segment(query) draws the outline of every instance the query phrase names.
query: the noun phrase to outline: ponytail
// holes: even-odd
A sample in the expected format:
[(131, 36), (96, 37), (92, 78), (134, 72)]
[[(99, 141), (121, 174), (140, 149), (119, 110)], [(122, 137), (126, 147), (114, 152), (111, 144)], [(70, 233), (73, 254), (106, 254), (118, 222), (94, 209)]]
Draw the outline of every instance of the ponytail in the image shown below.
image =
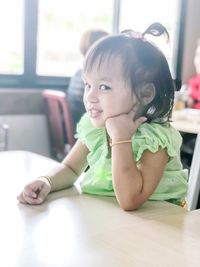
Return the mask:
[(150, 25), (142, 34), (143, 38), (146, 34), (149, 34), (155, 36), (159, 36), (164, 35), (166, 39), (167, 42), (169, 42), (169, 34), (167, 30), (162, 24), (158, 23), (154, 23)]

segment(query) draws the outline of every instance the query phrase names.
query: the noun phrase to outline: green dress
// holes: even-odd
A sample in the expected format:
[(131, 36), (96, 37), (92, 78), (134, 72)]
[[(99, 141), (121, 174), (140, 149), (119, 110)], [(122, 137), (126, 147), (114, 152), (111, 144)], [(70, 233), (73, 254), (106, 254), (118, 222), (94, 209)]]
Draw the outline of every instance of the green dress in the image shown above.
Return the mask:
[[(132, 147), (135, 160), (139, 161), (144, 151), (148, 150), (154, 153), (161, 149), (166, 148), (169, 156), (169, 160), (167, 164), (162, 177), (156, 189), (149, 198), (151, 200), (166, 200), (180, 205), (185, 200), (188, 184), (187, 182), (188, 178), (188, 174), (187, 170), (183, 170), (180, 158), (180, 147), (182, 142), (182, 138), (179, 132), (168, 123), (163, 124), (153, 123), (143, 123), (137, 130), (132, 139)], [(105, 128), (95, 128), (91, 123), (87, 114), (85, 114), (78, 123), (77, 130), (78, 137), (81, 142), (86, 145), (89, 150), (89, 153), (87, 157), (88, 164), (90, 167), (87, 172), (84, 173), (82, 182), (81, 183), (82, 192), (86, 193), (109, 196), (115, 196), (112, 180), (110, 151), (109, 150)]]

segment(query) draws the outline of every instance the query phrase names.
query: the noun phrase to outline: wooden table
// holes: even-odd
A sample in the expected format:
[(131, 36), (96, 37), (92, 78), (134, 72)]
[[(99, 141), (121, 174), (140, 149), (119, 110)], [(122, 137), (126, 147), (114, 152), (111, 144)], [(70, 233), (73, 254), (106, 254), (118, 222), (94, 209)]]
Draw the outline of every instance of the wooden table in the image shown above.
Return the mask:
[(18, 151), (14, 152), (0, 152), (1, 169), (0, 184), (0, 207), (1, 211), (0, 230), (0, 266), (9, 267), (73, 267), (159, 267), (200, 266), (200, 210), (189, 212), (182, 208), (165, 202), (148, 201), (138, 210), (134, 212), (126, 212), (120, 209), (114, 197), (99, 197), (80, 193), (78, 185), (70, 189), (50, 194), (47, 200), (44, 204), (36, 206), (19, 204), (16, 199), (16, 195), (21, 189), (24, 183), (48, 169), (57, 165), (58, 163), (38, 155), (28, 152)]

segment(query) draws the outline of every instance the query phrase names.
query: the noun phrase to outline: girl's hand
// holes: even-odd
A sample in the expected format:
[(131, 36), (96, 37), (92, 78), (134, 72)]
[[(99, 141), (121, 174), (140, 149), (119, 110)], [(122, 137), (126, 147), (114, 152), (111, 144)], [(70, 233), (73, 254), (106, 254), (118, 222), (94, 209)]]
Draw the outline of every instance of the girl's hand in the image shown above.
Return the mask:
[(134, 120), (135, 114), (136, 113), (132, 110), (127, 114), (121, 114), (117, 116), (108, 118), (105, 125), (107, 130), (108, 134), (112, 140), (117, 141), (129, 139), (131, 139), (133, 135), (141, 124), (147, 120), (145, 117), (140, 117)]
[(41, 180), (37, 179), (39, 180), (35, 180), (27, 184), (22, 192), (17, 197), (18, 201), (25, 204), (30, 204), (35, 205), (40, 204), (45, 200), (49, 193), (51, 189), (51, 187), (48, 181)]

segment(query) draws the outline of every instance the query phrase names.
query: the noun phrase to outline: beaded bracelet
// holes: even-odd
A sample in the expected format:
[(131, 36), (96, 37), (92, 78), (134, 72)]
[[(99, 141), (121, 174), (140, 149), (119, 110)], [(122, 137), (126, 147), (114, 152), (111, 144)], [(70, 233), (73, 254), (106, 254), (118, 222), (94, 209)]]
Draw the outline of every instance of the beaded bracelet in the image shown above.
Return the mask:
[(43, 180), (43, 179), (47, 180), (51, 188), (52, 186), (52, 182), (50, 178), (51, 177), (45, 176), (41, 176), (37, 178)]
[(110, 145), (111, 147), (115, 145), (127, 143), (132, 143), (132, 140), (121, 140), (123, 141), (119, 141), (112, 143), (110, 143)]

